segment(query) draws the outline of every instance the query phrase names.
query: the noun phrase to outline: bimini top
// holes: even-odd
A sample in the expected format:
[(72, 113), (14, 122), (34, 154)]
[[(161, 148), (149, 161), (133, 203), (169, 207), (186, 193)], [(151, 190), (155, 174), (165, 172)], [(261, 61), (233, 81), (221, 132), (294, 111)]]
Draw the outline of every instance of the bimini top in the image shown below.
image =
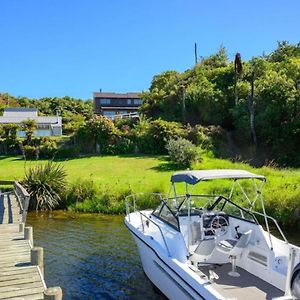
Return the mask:
[(189, 184), (193, 185), (201, 181), (219, 179), (250, 179), (252, 178), (261, 180), (266, 181), (265, 177), (261, 175), (257, 175), (244, 170), (237, 170), (223, 169), (217, 170), (199, 170), (189, 171), (177, 172), (172, 175), (171, 180), (172, 183), (179, 182), (185, 182)]

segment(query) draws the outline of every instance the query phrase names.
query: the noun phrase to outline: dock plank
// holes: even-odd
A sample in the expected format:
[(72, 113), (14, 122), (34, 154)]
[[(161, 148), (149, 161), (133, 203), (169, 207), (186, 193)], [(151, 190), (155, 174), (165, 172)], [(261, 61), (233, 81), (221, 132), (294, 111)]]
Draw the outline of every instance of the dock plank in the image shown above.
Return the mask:
[(14, 194), (2, 193), (4, 194), (0, 194), (0, 299), (19, 300), (37, 300), (44, 299), (44, 291), (46, 287), (43, 277), (38, 267), (30, 264), (31, 249), (31, 245), (28, 241), (24, 239), (24, 233), (19, 233), (19, 225), (22, 220), (22, 215), (18, 200)]

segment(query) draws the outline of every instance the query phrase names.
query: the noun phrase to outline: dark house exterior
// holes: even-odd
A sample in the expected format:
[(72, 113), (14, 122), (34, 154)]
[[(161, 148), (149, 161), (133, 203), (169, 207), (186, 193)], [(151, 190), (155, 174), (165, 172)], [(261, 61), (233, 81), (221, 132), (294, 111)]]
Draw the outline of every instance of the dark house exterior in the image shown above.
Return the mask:
[(139, 93), (118, 93), (98, 92), (93, 93), (94, 105), (94, 113), (99, 115), (103, 115), (110, 118), (113, 118), (118, 115), (126, 115), (132, 113), (137, 113), (140, 106), (141, 106), (142, 102), (141, 98), (139, 97)]

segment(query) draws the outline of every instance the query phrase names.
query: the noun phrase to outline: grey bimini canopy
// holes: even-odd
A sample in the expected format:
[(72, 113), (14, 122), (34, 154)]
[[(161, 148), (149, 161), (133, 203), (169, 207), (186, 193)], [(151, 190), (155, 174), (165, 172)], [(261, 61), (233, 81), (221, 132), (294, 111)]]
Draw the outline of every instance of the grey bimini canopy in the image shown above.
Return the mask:
[(201, 181), (211, 180), (218, 179), (258, 179), (264, 181), (266, 180), (264, 176), (254, 174), (244, 170), (239, 170), (223, 169), (217, 170), (198, 170), (178, 172), (174, 173), (171, 177), (171, 183), (180, 182), (184, 182), (189, 184), (194, 185)]

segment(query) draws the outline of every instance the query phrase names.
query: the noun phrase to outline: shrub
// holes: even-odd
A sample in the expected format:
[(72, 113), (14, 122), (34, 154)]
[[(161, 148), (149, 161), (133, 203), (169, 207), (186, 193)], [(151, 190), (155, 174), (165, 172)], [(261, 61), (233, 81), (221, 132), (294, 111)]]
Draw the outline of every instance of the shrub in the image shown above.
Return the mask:
[(205, 134), (205, 129), (204, 127), (200, 125), (196, 125), (195, 127), (188, 126), (187, 129), (187, 136), (190, 141), (197, 146), (200, 146), (202, 150), (203, 149), (210, 151), (213, 147), (211, 139), (212, 138)]
[(38, 165), (34, 167), (29, 168), (29, 170), (25, 172), (25, 177), (23, 181), (24, 186), (30, 194), (30, 200), (29, 207), (30, 209), (41, 210), (53, 209), (59, 205), (61, 201), (61, 196), (65, 189), (66, 183), (66, 173), (62, 165), (50, 161), (46, 164)]
[(117, 153), (122, 154), (129, 154), (134, 152), (134, 145), (133, 141), (126, 137), (121, 137), (118, 142), (117, 145)]
[(183, 167), (191, 167), (194, 162), (200, 161), (200, 156), (198, 152), (197, 147), (189, 141), (185, 139), (181, 138), (177, 138), (179, 139), (170, 139), (167, 144), (166, 148), (172, 161)]
[(184, 131), (180, 124), (175, 122), (170, 122), (159, 119), (160, 120), (151, 121), (147, 119), (142, 115), (140, 121), (135, 125), (133, 132), (133, 139), (137, 146), (140, 153), (151, 154), (166, 154), (166, 150), (165, 146), (167, 141), (171, 138), (179, 137), (184, 135)]
[(31, 160), (35, 159), (38, 160), (39, 158), (39, 148), (35, 146), (28, 145), (24, 145), (22, 149), (24, 157), (26, 158), (24, 159)]
[(97, 194), (97, 189), (93, 180), (79, 180), (74, 183), (70, 185), (67, 189), (64, 198), (63, 208), (70, 206), (68, 205), (72, 205), (83, 202), (87, 200), (92, 200), (96, 198)]
[(78, 148), (79, 147), (63, 147), (58, 149), (55, 155), (56, 158), (60, 159), (64, 159), (77, 157), (79, 153)]
[(86, 153), (94, 152), (99, 153), (104, 153), (111, 152), (111, 149), (106, 149), (107, 146), (116, 145), (119, 135), (119, 131), (115, 126), (112, 120), (106, 117), (102, 116), (98, 116), (88, 121), (85, 125), (81, 126), (77, 132), (75, 139), (78, 144), (82, 146), (82, 151)]
[(40, 152), (40, 157), (51, 159), (52, 159), (57, 151), (57, 144), (55, 140), (47, 139), (41, 141)]

